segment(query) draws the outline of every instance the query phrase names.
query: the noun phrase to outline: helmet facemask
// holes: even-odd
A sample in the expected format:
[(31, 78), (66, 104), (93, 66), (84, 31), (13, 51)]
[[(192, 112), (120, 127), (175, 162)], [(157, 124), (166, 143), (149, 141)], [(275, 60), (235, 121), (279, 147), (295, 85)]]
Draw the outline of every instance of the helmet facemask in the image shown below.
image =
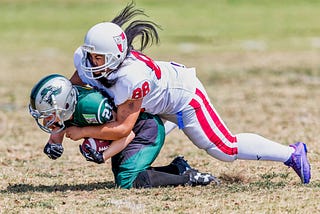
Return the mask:
[[(106, 77), (108, 74), (114, 70), (116, 70), (126, 57), (128, 48), (127, 42), (127, 38), (123, 30), (117, 25), (113, 23), (109, 22), (104, 22), (96, 25), (91, 28), (87, 33), (84, 40), (84, 44), (81, 47), (83, 53), (83, 57), (81, 61), (81, 68), (88, 79), (98, 79), (102, 77)], [(90, 54), (98, 54), (104, 56), (105, 61), (103, 65), (95, 66), (91, 63), (90, 58)]]
[[(63, 117), (60, 116), (64, 110), (54, 109), (52, 109), (45, 111), (40, 112), (32, 108), (30, 104), (29, 106), (29, 111), (32, 116), (35, 120), (38, 126), (44, 131), (51, 134), (55, 134), (61, 132), (63, 129), (64, 131), (65, 126), (64, 122)], [(59, 120), (58, 121), (58, 122), (55, 121)], [(49, 118), (51, 119), (46, 119)]]
[[(98, 79), (103, 77), (107, 77), (109, 73), (110, 73), (118, 67), (117, 57), (112, 54), (113, 53), (107, 54), (102, 54), (100, 55), (104, 55), (105, 61), (106, 62), (102, 65), (98, 66), (92, 66), (92, 63), (89, 56), (91, 53), (95, 54), (99, 54), (99, 53), (89, 52), (82, 47), (83, 55), (83, 57), (81, 63), (81, 67), (83, 70), (86, 77), (90, 79)], [(106, 70), (109, 69), (109, 71)]]

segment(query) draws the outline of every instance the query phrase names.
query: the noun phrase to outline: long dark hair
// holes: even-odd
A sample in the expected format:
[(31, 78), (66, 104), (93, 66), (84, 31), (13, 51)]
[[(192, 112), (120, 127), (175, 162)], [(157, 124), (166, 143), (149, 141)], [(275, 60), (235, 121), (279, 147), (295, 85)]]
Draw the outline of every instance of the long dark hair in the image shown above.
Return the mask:
[[(127, 55), (133, 50), (137, 50), (142, 52), (145, 48), (154, 44), (159, 44), (160, 40), (157, 30), (157, 28), (162, 29), (159, 25), (151, 21), (145, 20), (134, 20), (126, 27), (124, 31), (127, 37), (127, 42), (128, 46)], [(147, 16), (142, 9), (135, 9), (135, 4), (133, 1), (127, 5), (111, 22), (121, 27), (128, 22), (138, 15)], [(99, 78), (98, 81), (102, 83), (105, 87), (109, 88), (115, 84), (118, 78), (112, 80), (105, 78)], [(134, 48), (132, 43), (136, 37), (140, 36), (140, 48)]]
[[(141, 36), (140, 41), (140, 48), (139, 48), (135, 50), (143, 51), (149, 44), (150, 46), (154, 43), (158, 44), (160, 41), (159, 34), (158, 36), (157, 28), (161, 29), (161, 27), (155, 23), (151, 21), (143, 20), (134, 20), (126, 27), (124, 31), (127, 37), (128, 47), (128, 54), (131, 50), (135, 49), (132, 44), (133, 40), (138, 36)], [(126, 6), (111, 22), (120, 26), (121, 27), (129, 21), (135, 17), (139, 15), (147, 16), (142, 9), (138, 9), (134, 8), (136, 3), (132, 2)]]

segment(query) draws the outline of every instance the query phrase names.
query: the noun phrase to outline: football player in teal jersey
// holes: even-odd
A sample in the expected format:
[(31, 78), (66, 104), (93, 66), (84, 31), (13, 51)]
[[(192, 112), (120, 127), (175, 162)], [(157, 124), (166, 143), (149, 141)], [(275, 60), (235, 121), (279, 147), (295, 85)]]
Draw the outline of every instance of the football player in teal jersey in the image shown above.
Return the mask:
[[(217, 182), (216, 178), (210, 174), (206, 173), (201, 173), (194, 169), (180, 156), (176, 157), (169, 165), (160, 167), (151, 167), (151, 165), (159, 153), (163, 145), (165, 137), (165, 132), (163, 124), (161, 120), (158, 116), (147, 113), (140, 113), (139, 118), (135, 124), (132, 131), (128, 136), (112, 142), (108, 149), (101, 153), (88, 146), (87, 152), (80, 147), (81, 154), (88, 160), (100, 164), (111, 158), (112, 168), (115, 178), (115, 182), (118, 187), (125, 188), (140, 188), (166, 186), (189, 185), (206, 185), (213, 181)], [(29, 110), (39, 127), (46, 132), (50, 134), (49, 140), (44, 148), (44, 152), (50, 159), (56, 159), (60, 157), (64, 150), (62, 144), (65, 134), (65, 128), (72, 126), (91, 126), (104, 124), (113, 121), (116, 116), (116, 110), (111, 98), (106, 94), (92, 88), (81, 87), (72, 85), (70, 81), (62, 75), (56, 74), (52, 74), (41, 79), (33, 88), (31, 92)]]

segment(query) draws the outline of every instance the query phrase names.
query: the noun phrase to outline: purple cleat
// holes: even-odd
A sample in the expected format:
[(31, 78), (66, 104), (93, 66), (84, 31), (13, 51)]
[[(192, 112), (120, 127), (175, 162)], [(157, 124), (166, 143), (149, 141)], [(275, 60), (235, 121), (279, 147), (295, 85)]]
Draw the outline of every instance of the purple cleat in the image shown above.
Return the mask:
[(300, 178), (302, 182), (302, 183), (306, 184), (309, 183), (311, 177), (310, 166), (310, 165), (307, 158), (307, 149), (306, 144), (299, 142), (296, 143), (289, 146), (293, 147), (295, 150), (295, 152), (293, 152), (290, 158), (285, 162), (284, 163), (285, 165), (293, 168)]

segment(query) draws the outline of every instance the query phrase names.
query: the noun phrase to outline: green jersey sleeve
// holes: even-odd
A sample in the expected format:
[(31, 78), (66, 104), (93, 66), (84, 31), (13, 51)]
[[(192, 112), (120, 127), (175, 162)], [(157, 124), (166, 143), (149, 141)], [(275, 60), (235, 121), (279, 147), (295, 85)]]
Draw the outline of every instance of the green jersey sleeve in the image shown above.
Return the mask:
[(97, 125), (102, 124), (109, 122), (113, 120), (112, 107), (112, 102), (109, 98), (104, 96), (98, 91), (94, 89), (82, 87), (77, 86), (78, 93), (78, 100), (73, 117), (72, 122), (74, 125), (79, 126)]

